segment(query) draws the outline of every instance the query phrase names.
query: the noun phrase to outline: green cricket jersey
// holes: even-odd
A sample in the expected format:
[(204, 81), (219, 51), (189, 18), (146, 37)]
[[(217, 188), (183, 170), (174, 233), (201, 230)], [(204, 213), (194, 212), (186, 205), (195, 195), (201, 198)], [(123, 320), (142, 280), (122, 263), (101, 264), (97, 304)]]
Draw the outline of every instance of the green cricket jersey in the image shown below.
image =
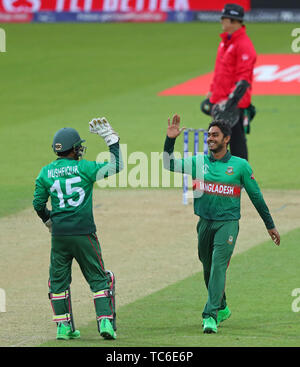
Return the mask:
[[(79, 235), (92, 233), (96, 233), (96, 227), (94, 222), (92, 201), (93, 185), (97, 180), (104, 178), (117, 173), (122, 169), (123, 164), (121, 154), (119, 148), (119, 142), (109, 147), (111, 158), (110, 162), (104, 162), (100, 163), (93, 161), (68, 159), (68, 158), (61, 157), (42, 168), (35, 182), (35, 187), (33, 205), (37, 213), (44, 222), (51, 218), (52, 224), (52, 235)], [(51, 211), (48, 210), (46, 205), (49, 197), (51, 198)]]
[(223, 221), (240, 220), (240, 204), (241, 190), (244, 187), (250, 199), (264, 222), (267, 229), (271, 229), (275, 227), (274, 223), (259, 187), (255, 179), (250, 165), (246, 160), (232, 155), (228, 151), (222, 159), (217, 160), (211, 155), (206, 155), (200, 154), (196, 156), (180, 159), (174, 159), (173, 155), (175, 140), (167, 137), (165, 142), (164, 149), (167, 154), (164, 160), (164, 166), (171, 171), (185, 173), (191, 175), (193, 180), (194, 200), (194, 210), (195, 214), (208, 220)]

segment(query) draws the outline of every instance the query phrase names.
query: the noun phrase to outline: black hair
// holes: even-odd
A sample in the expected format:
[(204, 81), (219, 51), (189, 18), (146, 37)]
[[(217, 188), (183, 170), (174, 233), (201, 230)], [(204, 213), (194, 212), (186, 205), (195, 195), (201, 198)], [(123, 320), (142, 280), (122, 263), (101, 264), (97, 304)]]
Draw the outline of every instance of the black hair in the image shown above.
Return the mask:
[(220, 120), (214, 120), (209, 124), (208, 131), (211, 127), (216, 126), (220, 129), (224, 136), (224, 137), (231, 136), (232, 132), (230, 125), (224, 120), (218, 119)]
[(57, 152), (57, 156), (64, 157), (68, 155), (72, 152), (74, 148), (72, 148), (63, 152)]

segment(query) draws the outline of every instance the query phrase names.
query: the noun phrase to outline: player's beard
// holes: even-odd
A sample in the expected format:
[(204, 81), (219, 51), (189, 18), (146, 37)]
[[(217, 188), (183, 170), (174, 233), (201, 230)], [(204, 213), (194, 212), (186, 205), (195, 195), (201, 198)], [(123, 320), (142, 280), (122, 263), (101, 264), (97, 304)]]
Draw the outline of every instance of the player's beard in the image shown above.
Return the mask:
[(215, 143), (213, 148), (209, 148), (210, 152), (214, 153), (218, 153), (224, 149), (224, 142), (217, 144)]

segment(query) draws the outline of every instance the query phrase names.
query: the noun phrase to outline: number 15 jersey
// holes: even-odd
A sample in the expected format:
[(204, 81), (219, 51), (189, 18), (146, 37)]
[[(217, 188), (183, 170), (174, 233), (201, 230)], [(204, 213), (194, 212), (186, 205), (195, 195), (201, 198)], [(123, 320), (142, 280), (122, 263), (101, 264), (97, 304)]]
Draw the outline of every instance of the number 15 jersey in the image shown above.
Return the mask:
[[(82, 235), (96, 232), (96, 227), (93, 215), (93, 186), (96, 181), (119, 172), (122, 166), (122, 160), (119, 149), (119, 142), (110, 146), (111, 157), (111, 161), (99, 163), (95, 161), (77, 160), (61, 157), (42, 168), (35, 182), (35, 187), (33, 205), (38, 214), (44, 222), (51, 217), (52, 223), (52, 235)], [(50, 195), (52, 211), (49, 211), (46, 206)]]

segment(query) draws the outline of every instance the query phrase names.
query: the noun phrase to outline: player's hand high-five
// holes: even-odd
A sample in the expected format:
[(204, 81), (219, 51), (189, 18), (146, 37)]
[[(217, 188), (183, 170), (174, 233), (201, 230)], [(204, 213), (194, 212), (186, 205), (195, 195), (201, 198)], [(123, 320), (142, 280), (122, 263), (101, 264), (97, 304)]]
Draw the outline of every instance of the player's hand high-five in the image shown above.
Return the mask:
[(103, 118), (95, 118), (91, 121), (89, 123), (89, 129), (91, 133), (97, 134), (103, 138), (108, 146), (109, 146), (118, 142), (119, 141), (119, 137), (117, 133), (113, 130), (111, 126), (105, 117), (101, 117)]
[(185, 127), (180, 128), (180, 116), (176, 114), (175, 114), (172, 119), (172, 124), (169, 117), (168, 120), (167, 136), (170, 138), (177, 138), (185, 128)]

